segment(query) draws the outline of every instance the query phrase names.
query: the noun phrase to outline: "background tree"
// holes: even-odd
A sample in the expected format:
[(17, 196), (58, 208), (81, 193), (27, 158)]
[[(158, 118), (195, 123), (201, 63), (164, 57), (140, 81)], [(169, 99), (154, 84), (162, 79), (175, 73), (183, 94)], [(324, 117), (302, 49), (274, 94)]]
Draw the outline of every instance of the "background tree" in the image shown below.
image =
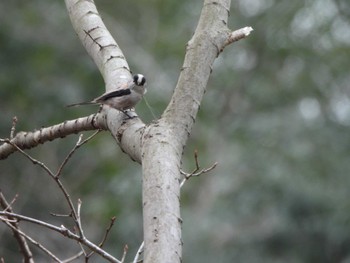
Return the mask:
[[(186, 148), (184, 168), (193, 169), (193, 149), (198, 149), (202, 165), (218, 160), (219, 165), (214, 174), (188, 183), (182, 193), (183, 238), (185, 245), (183, 261), (259, 262), (264, 261), (305, 262), (341, 262), (349, 259), (348, 189), (349, 181), (348, 143), (349, 107), (348, 63), (349, 43), (349, 4), (345, 1), (242, 1), (232, 3), (229, 24), (233, 29), (248, 24), (254, 27), (254, 34), (218, 59), (189, 144)], [(93, 63), (89, 60), (72, 30), (63, 3), (36, 0), (19, 4), (14, 2), (4, 3), (1, 9), (0, 110), (1, 134), (8, 134), (13, 116), (18, 116), (17, 130), (26, 130), (92, 113), (90, 108), (83, 108), (73, 111), (64, 109), (68, 96), (72, 102), (96, 96), (96, 88), (104, 85)], [(149, 84), (148, 100), (158, 116), (168, 102), (177, 78), (185, 50), (184, 44), (192, 36), (202, 3), (183, 1), (168, 2), (160, 1), (147, 2), (133, 1), (114, 3), (101, 1), (99, 5), (106, 23), (118, 40), (125, 54), (134, 54), (128, 60), (130, 67), (147, 75)], [(78, 151), (68, 165), (66, 177), (75, 196), (83, 199), (85, 204), (83, 216), (90, 219), (85, 223), (90, 236), (98, 235), (99, 223), (116, 214), (118, 225), (110, 236), (113, 249), (128, 243), (130, 255), (142, 239), (140, 173), (138, 165), (125, 166), (129, 159), (110, 144), (110, 136), (99, 136), (87, 145), (92, 151)], [(16, 204), (24, 214), (35, 214), (44, 219), (48, 217), (46, 207), (60, 207), (58, 195), (36, 168), (18, 155), (14, 155), (1, 164), (0, 186), (7, 196), (21, 192)], [(66, 138), (64, 144), (56, 141), (29, 152), (51, 166), (57, 166), (78, 138)], [(16, 262), (17, 251), (4, 226), (0, 226), (2, 244), (0, 254)], [(62, 250), (69, 249), (57, 236), (46, 236), (47, 241)], [(138, 112), (144, 120), (152, 120), (151, 114), (144, 104), (139, 104)], [(51, 196), (40, 190), (43, 185), (48, 186)], [(118, 16), (118, 23), (112, 19)]]

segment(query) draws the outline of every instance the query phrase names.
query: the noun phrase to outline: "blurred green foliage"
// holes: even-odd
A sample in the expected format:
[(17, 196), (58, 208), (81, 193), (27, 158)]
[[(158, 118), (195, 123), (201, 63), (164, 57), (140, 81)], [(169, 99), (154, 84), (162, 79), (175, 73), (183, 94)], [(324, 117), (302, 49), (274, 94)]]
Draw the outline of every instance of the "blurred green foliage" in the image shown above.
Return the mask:
[[(194, 169), (193, 151), (198, 148), (200, 163), (204, 168), (217, 160), (219, 166), (209, 174), (191, 180), (184, 185), (182, 196), (184, 262), (350, 262), (350, 135), (349, 131), (350, 119), (350, 4), (345, 0), (284, 1), (264, 0), (239, 0), (232, 3), (229, 24), (233, 30), (248, 25), (255, 29), (250, 37), (226, 48), (217, 60), (183, 161), (185, 171)], [(32, 130), (91, 113), (98, 109), (92, 107), (68, 109), (63, 105), (92, 98), (104, 92), (103, 81), (97, 69), (82, 47), (72, 28), (63, 2), (39, 0), (27, 1), (4, 1), (0, 10), (0, 137), (8, 137), (13, 116), (18, 116), (17, 130)], [(106, 24), (121, 47), (133, 72), (142, 72), (148, 79), (148, 92), (146, 98), (159, 117), (171, 97), (182, 63), (186, 44), (193, 34), (201, 9), (202, 1), (111, 1), (95, 1)], [(125, 243), (129, 245), (128, 262), (132, 259), (142, 239), (141, 169), (116, 147), (109, 133), (101, 133), (73, 156), (62, 177), (74, 200), (81, 198), (83, 202), (83, 223), (90, 238), (99, 242), (111, 217), (115, 215), (118, 219), (107, 243), (108, 250), (120, 256)], [(61, 194), (47, 175), (17, 153), (0, 163), (0, 188), (10, 200), (17, 193), (20, 194), (13, 208), (18, 212), (55, 223), (71, 226), (70, 220), (50, 216), (48, 212), (63, 213), (68, 211)], [(76, 142), (78, 136), (71, 136), (38, 147), (28, 152), (55, 170)], [(59, 236), (24, 223), (22, 227), (64, 258), (75, 254), (79, 249)], [(20, 262), (17, 246), (5, 225), (0, 225), (0, 255), (7, 262)], [(137, 107), (138, 112), (147, 123), (154, 117), (143, 101)], [(47, 262), (48, 258), (34, 248), (37, 262)], [(103, 262), (96, 257), (94, 262)]]

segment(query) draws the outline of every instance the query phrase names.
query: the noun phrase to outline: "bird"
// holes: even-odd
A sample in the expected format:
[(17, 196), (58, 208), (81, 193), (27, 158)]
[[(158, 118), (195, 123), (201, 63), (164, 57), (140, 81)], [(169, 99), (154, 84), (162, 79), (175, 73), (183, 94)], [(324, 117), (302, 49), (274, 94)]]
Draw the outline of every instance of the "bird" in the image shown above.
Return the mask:
[(146, 78), (141, 74), (134, 74), (133, 77), (133, 81), (125, 86), (109, 92), (107, 92), (96, 98), (91, 101), (76, 103), (68, 105), (66, 106), (69, 107), (93, 104), (107, 105), (113, 108), (125, 113), (125, 111), (132, 108), (142, 99), (143, 95), (147, 92), (146, 85)]

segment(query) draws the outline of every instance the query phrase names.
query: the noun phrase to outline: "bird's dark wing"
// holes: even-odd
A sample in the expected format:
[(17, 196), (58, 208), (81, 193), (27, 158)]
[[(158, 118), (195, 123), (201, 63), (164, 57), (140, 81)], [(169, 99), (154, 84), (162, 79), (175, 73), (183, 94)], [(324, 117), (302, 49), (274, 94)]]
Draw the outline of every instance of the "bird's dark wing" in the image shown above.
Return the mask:
[(88, 102), (83, 102), (77, 103), (66, 105), (66, 107), (71, 107), (83, 105), (95, 105), (98, 103), (94, 102), (90, 102), (92, 101)]
[(95, 99), (94, 101), (98, 102), (102, 102), (114, 97), (119, 97), (131, 94), (131, 90), (129, 89), (120, 89), (104, 94), (101, 96)]

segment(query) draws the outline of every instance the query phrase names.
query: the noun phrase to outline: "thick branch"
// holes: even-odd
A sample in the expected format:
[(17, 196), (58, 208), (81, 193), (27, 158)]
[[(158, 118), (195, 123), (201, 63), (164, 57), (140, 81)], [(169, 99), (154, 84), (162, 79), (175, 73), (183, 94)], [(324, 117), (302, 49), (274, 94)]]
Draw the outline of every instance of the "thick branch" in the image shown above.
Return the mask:
[(144, 132), (146, 125), (138, 118), (126, 119), (122, 119), (119, 117), (126, 117), (124, 116), (116, 115), (114, 111), (117, 111), (112, 109), (107, 112), (107, 125), (110, 131), (122, 150), (129, 155), (131, 159), (141, 164), (142, 160), (141, 153), (141, 145), (142, 147), (141, 139)]
[[(74, 28), (86, 50), (93, 59), (103, 76), (106, 86), (106, 91), (116, 89), (131, 80), (130, 70), (122, 52), (109, 32), (106, 28), (95, 6), (93, 1), (85, 0), (65, 0), (68, 11)], [(124, 115), (118, 111), (108, 107), (104, 107), (102, 112), (98, 114), (76, 120), (70, 121), (33, 132), (24, 132), (18, 133), (16, 137), (11, 139), (11, 143), (16, 145), (23, 149), (28, 149), (50, 140), (63, 137), (69, 134), (94, 129), (108, 129), (119, 144), (123, 151), (127, 153), (134, 160), (141, 163), (141, 141), (142, 129), (145, 125), (137, 117), (131, 121), (126, 121)], [(17, 150), (14, 146), (8, 143), (4, 143), (0, 148), (0, 159), (4, 159)]]
[(147, 127), (143, 135), (143, 149), (142, 153), (143, 175), (143, 195), (144, 237), (145, 246), (144, 257), (144, 262), (181, 262), (182, 248), (181, 233), (180, 200), (180, 166), (183, 149), (189, 136), (197, 114), (202, 98), (204, 94), (214, 61), (225, 46), (239, 39), (227, 27), (227, 23), (230, 6), (230, 0), (205, 0), (198, 25), (194, 35), (188, 44), (184, 64), (172, 98), (161, 119)]
[[(93, 59), (100, 71), (105, 81), (106, 91), (114, 90), (124, 85), (132, 79), (129, 67), (122, 52), (117, 44), (104, 24), (99, 14), (93, 1), (85, 0), (65, 0), (66, 4), (72, 24), (82, 43), (89, 54)], [(134, 160), (141, 163), (141, 135), (145, 125), (138, 118), (125, 121), (121, 113), (108, 107), (104, 107), (104, 112), (106, 116), (108, 130), (110, 131), (124, 152), (125, 152)]]
[(170, 123), (175, 134), (179, 136), (180, 147), (184, 146), (190, 134), (195, 119), (211, 73), (214, 61), (226, 46), (247, 36), (253, 28), (248, 27), (231, 32), (227, 25), (230, 6), (230, 0), (221, 0), (217, 1), (209, 0), (205, 0), (198, 25), (192, 38), (188, 43), (184, 63), (179, 78), (178, 82), (171, 100), (163, 116)]
[(176, 142), (177, 136), (168, 126), (163, 118), (154, 124), (146, 128), (143, 137), (142, 153), (143, 185), (143, 215), (144, 237), (145, 250), (144, 251), (144, 263), (157, 262), (181, 262), (182, 251), (181, 230), (180, 205), (180, 162), (182, 149), (179, 149)]
[[(57, 138), (62, 138), (68, 135), (77, 133), (83, 131), (102, 129), (106, 130), (107, 128), (106, 122), (104, 114), (98, 113), (89, 116), (67, 121), (53, 126), (47, 127), (42, 128), (33, 132), (21, 132), (17, 133), (15, 137), (9, 141), (22, 149), (29, 149), (35, 147), (40, 144), (53, 140)], [(4, 142), (0, 147), (0, 159), (4, 159), (17, 150), (15, 147), (9, 143)]]
[(106, 85), (106, 91), (114, 90), (124, 84), (131, 80), (131, 75), (129, 67), (121, 50), (107, 29), (102, 20), (93, 1), (85, 0), (65, 0), (69, 15), (74, 29), (88, 53), (92, 58), (99, 69), (102, 75)]

